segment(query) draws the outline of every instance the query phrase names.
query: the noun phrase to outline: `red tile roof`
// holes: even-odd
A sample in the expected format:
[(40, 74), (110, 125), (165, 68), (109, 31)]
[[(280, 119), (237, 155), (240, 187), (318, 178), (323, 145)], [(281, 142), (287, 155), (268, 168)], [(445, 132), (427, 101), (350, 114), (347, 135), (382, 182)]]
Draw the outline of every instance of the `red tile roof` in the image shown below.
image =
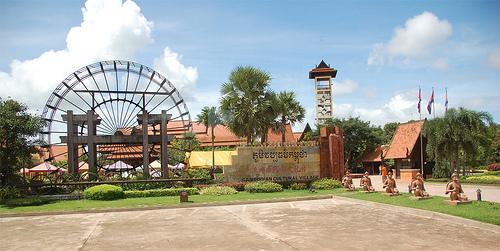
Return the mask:
[(408, 155), (411, 155), (419, 137), (424, 121), (418, 121), (405, 123), (398, 126), (395, 132), (388, 150), (385, 156), (386, 159), (394, 159), (407, 158)]
[[(267, 143), (272, 144), (277, 144), (282, 142), (282, 134), (279, 132), (275, 132), (271, 129), (268, 130), (267, 139)], [(290, 124), (287, 124), (286, 126), (285, 137), (285, 142), (295, 142), (297, 141), (294, 136), (293, 133), (292, 128)]]
[(385, 155), (386, 154), (389, 147), (386, 145), (381, 145), (377, 147), (376, 147), (374, 151), (367, 153), (363, 156), (362, 161), (363, 162), (381, 162), (381, 154)]

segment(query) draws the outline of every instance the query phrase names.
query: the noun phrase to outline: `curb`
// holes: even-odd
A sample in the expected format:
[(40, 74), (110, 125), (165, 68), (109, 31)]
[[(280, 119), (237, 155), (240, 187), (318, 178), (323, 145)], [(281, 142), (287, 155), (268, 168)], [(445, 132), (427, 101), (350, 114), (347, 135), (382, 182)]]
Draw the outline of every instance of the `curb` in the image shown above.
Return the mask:
[(117, 208), (101, 209), (89, 210), (67, 211), (45, 212), (21, 213), (12, 213), (0, 214), (0, 218), (26, 217), (39, 216), (69, 215), (77, 214), (102, 213), (118, 212), (141, 211), (157, 210), (166, 209), (186, 208), (209, 207), (218, 206), (241, 205), (255, 204), (272, 203), (285, 202), (302, 201), (313, 200), (332, 199), (334, 195), (320, 195), (316, 196), (309, 196), (297, 197), (281, 198), (273, 199), (238, 201), (221, 202), (189, 203), (161, 206), (149, 206), (145, 207), (125, 208)]

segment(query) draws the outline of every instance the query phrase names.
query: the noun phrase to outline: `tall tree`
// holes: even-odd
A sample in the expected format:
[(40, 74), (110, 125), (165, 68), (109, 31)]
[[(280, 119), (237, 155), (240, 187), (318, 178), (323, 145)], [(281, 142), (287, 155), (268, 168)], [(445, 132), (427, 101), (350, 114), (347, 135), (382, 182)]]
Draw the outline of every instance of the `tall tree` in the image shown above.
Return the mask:
[(215, 107), (211, 107), (205, 106), (197, 117), (197, 123), (202, 123), (206, 128), (207, 131), (210, 126), (212, 138), (211, 136), (212, 150), (212, 160), (211, 177), (215, 179), (215, 159), (214, 152), (215, 154), (214, 142), (215, 138), (214, 129), (217, 125), (221, 125), (223, 123), (222, 118), (222, 117)]
[(391, 122), (386, 124), (385, 124), (383, 128), (383, 144), (388, 144), (390, 143), (395, 132), (399, 124), (398, 122)]
[(305, 115), (305, 109), (295, 98), (295, 93), (291, 92), (283, 91), (276, 95), (275, 104), (273, 105), (276, 119), (273, 126), (273, 130), (281, 133), (283, 144), (286, 140), (285, 138), (286, 132), (286, 125), (289, 124), (293, 125), (298, 122), (303, 122)]
[(273, 122), (269, 113), (273, 109), (272, 105), (274, 94), (269, 88), (269, 84), (271, 77), (269, 74), (257, 68), (249, 66), (238, 66), (230, 74), (228, 82), (223, 84), (221, 89), (222, 99), (221, 97), (220, 107), (225, 123), (230, 129), (234, 133), (238, 136), (247, 138), (247, 144), (252, 143), (257, 136), (261, 136), (266, 134), (268, 126)]
[(16, 171), (24, 167), (31, 167), (31, 153), (36, 153), (34, 145), (37, 141), (30, 139), (39, 133), (43, 127), (44, 124), (41, 118), (29, 114), (25, 105), (13, 100), (2, 100), (0, 97), (0, 175), (1, 185), (3, 186), (8, 184), (10, 179), (13, 179)]
[(180, 163), (184, 163), (186, 159), (186, 154), (194, 150), (200, 150), (200, 143), (195, 134), (191, 132), (185, 132), (181, 137), (177, 137), (172, 140), (172, 144), (169, 148), (168, 163), (172, 165), (176, 165)]
[[(492, 123), (491, 115), (485, 112), (480, 112), (467, 109), (461, 107), (457, 109), (452, 108), (448, 110), (444, 117), (432, 119), (424, 125), (423, 132), (427, 139), (427, 145), (426, 149), (428, 156), (438, 161), (450, 161), (452, 170), (458, 170), (458, 162), (462, 154), (462, 159), (469, 159), (477, 155), (479, 147), (488, 144), (488, 125)], [(463, 164), (463, 174), (465, 175), (466, 168)]]
[(323, 124), (328, 125), (336, 125), (342, 127), (344, 139), (345, 166), (353, 168), (361, 164), (362, 156), (367, 152), (373, 151), (376, 147), (382, 143), (381, 128), (370, 125), (370, 121), (363, 121), (356, 117), (357, 118), (339, 119), (329, 119)]

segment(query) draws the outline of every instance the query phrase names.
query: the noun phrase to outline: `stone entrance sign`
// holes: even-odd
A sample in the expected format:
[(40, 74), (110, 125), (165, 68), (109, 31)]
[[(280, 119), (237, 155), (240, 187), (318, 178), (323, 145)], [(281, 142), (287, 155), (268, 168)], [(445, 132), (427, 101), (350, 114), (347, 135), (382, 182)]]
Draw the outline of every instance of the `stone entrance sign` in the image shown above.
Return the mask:
[(320, 149), (317, 144), (311, 143), (309, 144), (296, 144), (288, 146), (253, 146), (237, 147), (238, 154), (231, 157), (233, 166), (224, 170), (225, 177), (228, 182), (265, 180), (281, 182), (282, 181), (299, 181), (314, 180), (320, 178)]

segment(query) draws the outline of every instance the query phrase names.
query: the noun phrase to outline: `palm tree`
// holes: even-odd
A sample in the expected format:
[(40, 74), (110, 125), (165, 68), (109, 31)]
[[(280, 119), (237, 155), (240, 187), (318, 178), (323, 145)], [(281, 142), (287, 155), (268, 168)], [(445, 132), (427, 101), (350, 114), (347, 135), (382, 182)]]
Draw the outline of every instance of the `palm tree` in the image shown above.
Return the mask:
[[(480, 112), (466, 109), (461, 107), (457, 109), (449, 109), (444, 117), (433, 119), (427, 122), (424, 128), (423, 132), (428, 141), (427, 146), (427, 154), (437, 160), (446, 160), (452, 163), (452, 170), (457, 170), (457, 163), (461, 154), (468, 158), (477, 155), (479, 146), (487, 144), (487, 136), (488, 124), (492, 124), (492, 119), (491, 115), (485, 112)], [(465, 176), (465, 165), (463, 165), (463, 173)]]
[(217, 125), (221, 125), (223, 123), (222, 118), (220, 114), (217, 110), (216, 107), (211, 107), (205, 106), (199, 115), (197, 115), (197, 124), (201, 123), (205, 126), (206, 130), (205, 133), (207, 133), (209, 127), (211, 128), (211, 132), (212, 138), (211, 137), (212, 149), (212, 161), (211, 176), (214, 180), (215, 176), (214, 174), (215, 172), (214, 143), (215, 137), (214, 133), (214, 129)]
[(280, 132), (282, 136), (282, 143), (286, 142), (285, 141), (286, 129), (286, 125), (290, 123), (292, 127), (295, 123), (299, 122), (299, 123), (303, 121), (305, 116), (305, 109), (295, 98), (294, 92), (283, 91), (276, 95), (275, 104), (275, 116), (276, 120), (273, 124), (273, 131)]
[(222, 95), (220, 108), (225, 122), (232, 132), (241, 137), (246, 137), (248, 144), (251, 144), (257, 136), (265, 134), (273, 119), (269, 114), (272, 109), (272, 101), (274, 94), (268, 87), (271, 77), (269, 74), (257, 68), (249, 66), (238, 66), (230, 74), (228, 82), (223, 84), (221, 90)]

